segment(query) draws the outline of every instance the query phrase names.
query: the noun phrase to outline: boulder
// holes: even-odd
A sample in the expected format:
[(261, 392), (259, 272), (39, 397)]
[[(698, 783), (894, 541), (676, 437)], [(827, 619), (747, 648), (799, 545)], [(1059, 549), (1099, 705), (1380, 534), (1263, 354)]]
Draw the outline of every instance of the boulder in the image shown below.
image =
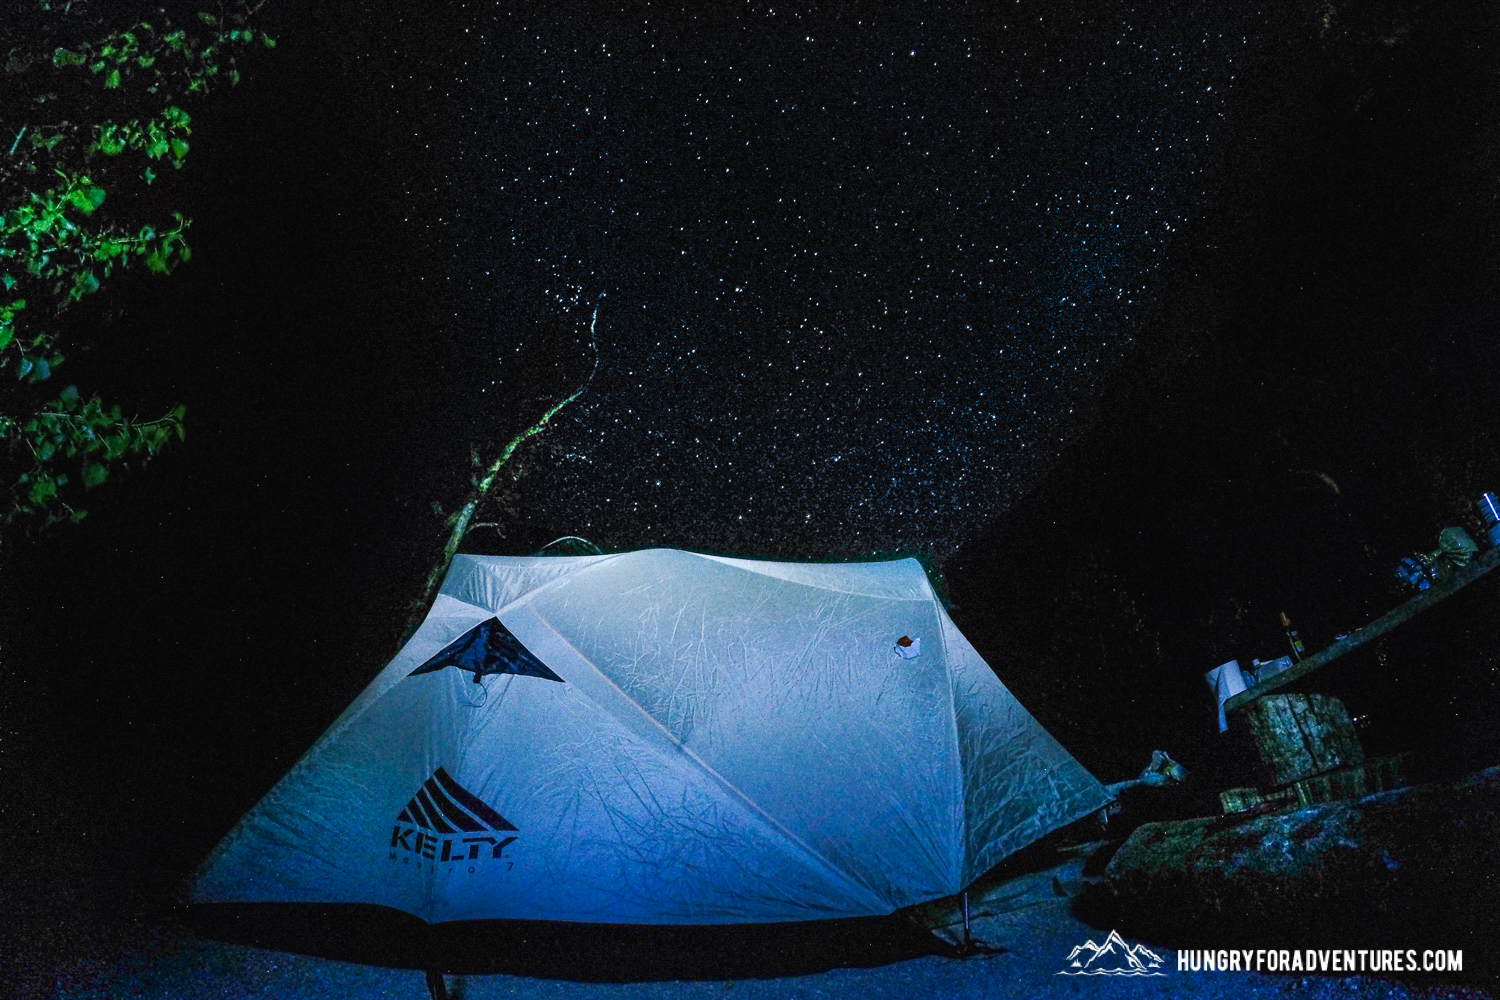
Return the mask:
[(1495, 903), (1500, 897), (1500, 768), (1491, 768), (1451, 785), (1425, 785), (1258, 815), (1219, 817), (1140, 826), (1120, 848), (1106, 868), (1106, 879), (1080, 896), (1079, 907), (1087, 919), (1151, 940), (1216, 944), (1364, 947), (1386, 939), (1399, 946), (1461, 947), (1457, 941), (1500, 930)]

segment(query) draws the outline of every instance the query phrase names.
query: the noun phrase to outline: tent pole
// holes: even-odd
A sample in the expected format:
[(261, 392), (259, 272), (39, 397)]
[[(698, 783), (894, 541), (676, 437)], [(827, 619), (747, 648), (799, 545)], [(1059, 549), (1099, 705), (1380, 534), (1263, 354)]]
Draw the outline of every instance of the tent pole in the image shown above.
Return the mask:
[(970, 919), (969, 896), (967, 891), (964, 891), (963, 896), (964, 922), (964, 946), (966, 951), (972, 949), (972, 940), (970, 932)]

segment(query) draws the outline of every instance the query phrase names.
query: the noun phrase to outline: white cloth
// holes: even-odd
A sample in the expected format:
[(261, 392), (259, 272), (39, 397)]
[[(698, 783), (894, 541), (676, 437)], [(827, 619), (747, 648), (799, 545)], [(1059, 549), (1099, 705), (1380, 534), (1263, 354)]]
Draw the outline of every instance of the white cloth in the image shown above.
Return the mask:
[(1204, 677), (1214, 693), (1218, 704), (1218, 724), (1220, 733), (1227, 731), (1227, 720), (1225, 710), (1225, 701), (1248, 688), (1247, 682), (1241, 671), (1237, 660), (1231, 660), (1207, 672)]

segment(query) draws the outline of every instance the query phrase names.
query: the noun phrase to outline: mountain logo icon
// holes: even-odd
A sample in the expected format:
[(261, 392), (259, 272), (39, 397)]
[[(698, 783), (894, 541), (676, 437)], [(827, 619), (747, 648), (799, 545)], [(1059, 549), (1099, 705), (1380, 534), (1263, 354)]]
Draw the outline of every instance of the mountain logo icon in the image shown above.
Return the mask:
[(397, 817), (391, 833), (389, 860), (423, 869), (442, 864), (457, 865), (463, 862), (507, 858), (506, 849), (518, 839), (518, 828), (461, 785), (439, 766), (414, 794)]
[(397, 818), (397, 822), (410, 823), (440, 834), (452, 834), (456, 832), (515, 831), (516, 827), (453, 779), (442, 767), (438, 767), (416, 792)]
[(1166, 976), (1161, 969), (1164, 963), (1160, 957), (1141, 944), (1131, 945), (1112, 929), (1102, 945), (1089, 940), (1073, 948), (1065, 960), (1065, 968), (1056, 974), (1064, 975), (1161, 976)]

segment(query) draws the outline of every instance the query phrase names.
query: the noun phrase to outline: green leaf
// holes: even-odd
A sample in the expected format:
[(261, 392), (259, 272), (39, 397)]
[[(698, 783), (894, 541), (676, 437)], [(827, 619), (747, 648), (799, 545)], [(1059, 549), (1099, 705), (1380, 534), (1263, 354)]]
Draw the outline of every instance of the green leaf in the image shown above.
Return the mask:
[(155, 173), (148, 165), (143, 172), (143, 177), (148, 185), (152, 183), (157, 175)]
[(117, 89), (120, 85), (121, 79), (121, 75), (118, 68), (112, 68), (106, 76), (104, 86), (108, 89)]
[(2, 350), (10, 344), (13, 338), (14, 332), (14, 326), (7, 320), (0, 323), (0, 350)]
[(19, 363), (17, 378), (22, 380), (32, 370), (34, 363), (32, 359), (28, 357), (22, 357)]
[(198, 16), (204, 23), (212, 26), (217, 24), (217, 19), (215, 15), (205, 12), (199, 12)]
[(116, 156), (126, 148), (126, 141), (120, 135), (120, 130), (118, 126), (111, 124), (102, 125), (95, 146), (107, 156)]
[(15, 285), (15, 280), (9, 273), (0, 275), (0, 284), (6, 291), (10, 291)]
[(59, 396), (59, 400), (63, 403), (66, 409), (70, 411), (76, 408), (79, 398), (79, 393), (76, 385), (69, 385), (63, 389)]
[(80, 54), (72, 52), (62, 47), (58, 47), (54, 50), (53, 57), (54, 66), (60, 67), (74, 65), (83, 65), (86, 61), (85, 57)]
[(155, 63), (155, 56), (145, 55), (140, 55), (136, 60), (138, 65), (142, 68), (150, 68)]
[(28, 493), (30, 500), (35, 503), (43, 503), (47, 500), (56, 496), (57, 491), (55, 482), (47, 473), (40, 473), (32, 484)]
[(158, 159), (167, 153), (169, 148), (168, 142), (163, 139), (152, 143), (146, 150), (147, 155), (153, 159)]
[(97, 186), (90, 185), (76, 189), (69, 194), (69, 201), (85, 215), (90, 215), (103, 204), (106, 194), (104, 189)]
[(88, 510), (76, 509), (70, 512), (69, 519), (72, 523), (76, 524), (82, 521), (87, 516)]
[(267, 49), (271, 49), (275, 47), (277, 43), (273, 37), (262, 34), (262, 40), (264, 45)]
[(190, 148), (188, 143), (184, 140), (180, 138), (171, 138), (170, 143), (171, 150), (175, 158), (181, 159), (186, 156)]
[(83, 483), (86, 488), (92, 488), (104, 482), (108, 476), (108, 467), (98, 462), (90, 460), (85, 462), (83, 468)]

